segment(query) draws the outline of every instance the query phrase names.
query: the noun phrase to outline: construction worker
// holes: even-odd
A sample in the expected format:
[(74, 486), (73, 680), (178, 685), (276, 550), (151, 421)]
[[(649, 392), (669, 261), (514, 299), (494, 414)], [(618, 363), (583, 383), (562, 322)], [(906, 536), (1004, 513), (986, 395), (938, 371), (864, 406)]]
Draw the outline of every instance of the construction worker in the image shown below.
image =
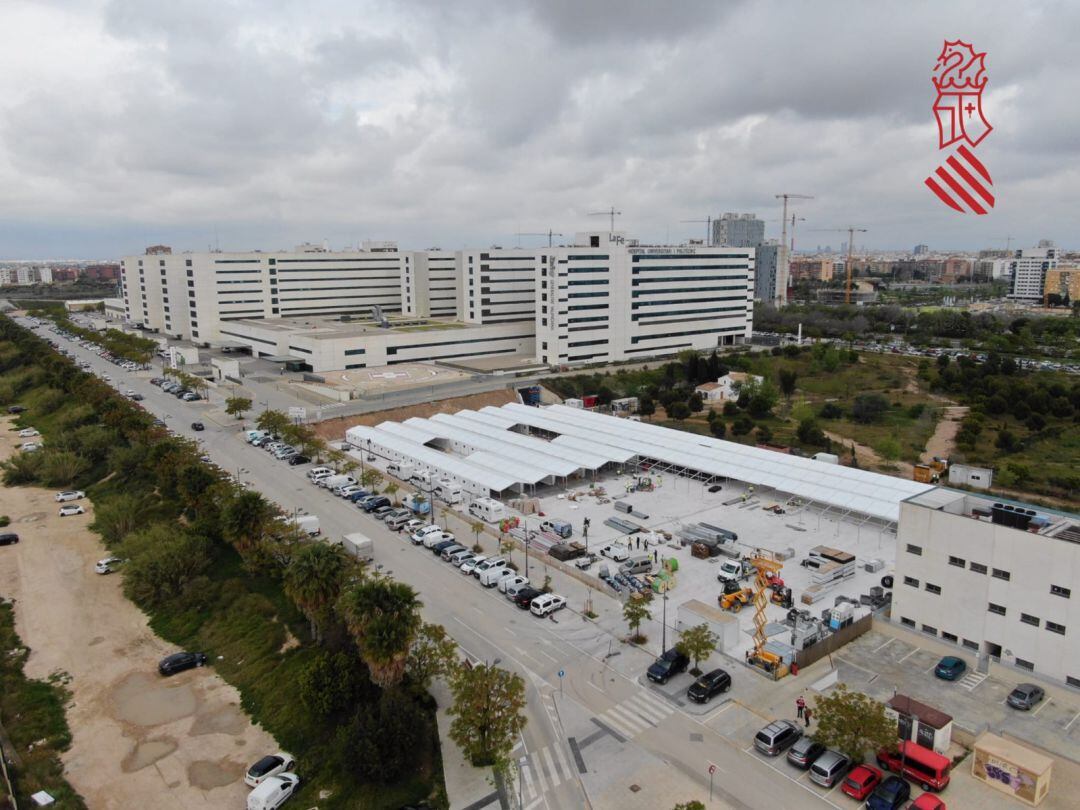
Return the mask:
[(797, 713), (797, 718), (802, 719), (804, 715), (804, 711), (806, 707), (806, 702), (803, 696), (801, 694), (796, 701)]

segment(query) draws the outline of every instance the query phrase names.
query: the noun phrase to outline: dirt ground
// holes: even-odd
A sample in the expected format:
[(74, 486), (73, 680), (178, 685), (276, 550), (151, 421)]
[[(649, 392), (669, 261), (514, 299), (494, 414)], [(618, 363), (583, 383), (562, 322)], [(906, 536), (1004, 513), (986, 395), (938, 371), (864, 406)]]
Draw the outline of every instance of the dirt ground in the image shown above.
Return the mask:
[[(44, 679), (55, 673), (68, 673), (71, 699), (66, 712), (74, 740), (63, 758), (66, 776), (92, 810), (142, 808), (243, 807), (248, 790), (241, 780), (245, 769), (253, 760), (277, 750), (276, 742), (240, 710), (238, 692), (215, 674), (211, 665), (162, 679), (155, 669), (161, 657), (177, 650), (150, 631), (145, 615), (122, 596), (120, 575), (96, 575), (93, 563), (107, 555), (99, 539), (87, 529), (93, 510), (89, 500), (80, 501), (88, 514), (59, 518), (53, 490), (0, 487), (0, 514), (9, 515), (21, 542), (0, 551), (0, 595), (15, 601), (16, 630), (32, 652), (26, 666), (27, 676)], [(0, 425), (0, 457), (7, 458), (18, 441), (5, 419)]]
[(966, 406), (949, 405), (945, 407), (941, 418), (936, 426), (935, 432), (928, 441), (926, 448), (921, 458), (922, 463), (929, 463), (936, 457), (949, 458), (954, 448), (955, 438), (963, 421), (970, 409)]

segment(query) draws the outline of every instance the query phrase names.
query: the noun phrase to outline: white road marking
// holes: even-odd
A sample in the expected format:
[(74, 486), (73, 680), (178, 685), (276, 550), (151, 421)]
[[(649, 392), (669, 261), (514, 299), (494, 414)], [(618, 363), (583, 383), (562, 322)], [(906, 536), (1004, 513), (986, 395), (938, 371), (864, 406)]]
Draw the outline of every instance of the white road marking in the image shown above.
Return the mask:
[(727, 710), (731, 708), (734, 704), (733, 702), (729, 701), (714, 711), (709, 715), (705, 718), (703, 722), (709, 722), (717, 716)]
[(569, 780), (575, 775), (571, 768), (563, 747), (560, 743), (555, 743), (553, 746), (558, 760), (566, 774), (566, 778)]
[(561, 782), (563, 777), (557, 768), (550, 751), (550, 746), (545, 746), (541, 752), (544, 763), (551, 777), (552, 787), (557, 787)]
[(895, 641), (895, 637), (892, 637), (872, 651), (875, 653), (879, 652), (883, 649), (888, 646), (894, 641)]
[(1047, 705), (1052, 701), (1048, 700), (1044, 700), (1039, 707), (1034, 710), (1031, 714), (1031, 716), (1035, 716), (1040, 711)]
[(633, 736), (646, 730), (652, 725), (639, 717), (631, 713), (622, 707), (617, 705), (608, 710), (605, 714), (608, 717), (616, 717), (626, 726), (635, 729), (635, 734)]
[(903, 656), (897, 663), (900, 664), (904, 662), (908, 658), (912, 655), (919, 651), (922, 648), (915, 647), (908, 653)]
[(1077, 712), (1065, 727), (1066, 732), (1074, 722), (1075, 722), (1077, 718), (1080, 718), (1080, 712)]

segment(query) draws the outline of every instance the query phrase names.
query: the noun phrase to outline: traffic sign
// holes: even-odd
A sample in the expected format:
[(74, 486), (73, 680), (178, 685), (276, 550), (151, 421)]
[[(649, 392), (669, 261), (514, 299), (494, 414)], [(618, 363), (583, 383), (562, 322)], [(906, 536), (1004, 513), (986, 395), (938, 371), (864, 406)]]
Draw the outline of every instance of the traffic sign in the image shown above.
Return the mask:
[(714, 764), (710, 764), (708, 771), (710, 775), (714, 774), (716, 770), (716, 766)]

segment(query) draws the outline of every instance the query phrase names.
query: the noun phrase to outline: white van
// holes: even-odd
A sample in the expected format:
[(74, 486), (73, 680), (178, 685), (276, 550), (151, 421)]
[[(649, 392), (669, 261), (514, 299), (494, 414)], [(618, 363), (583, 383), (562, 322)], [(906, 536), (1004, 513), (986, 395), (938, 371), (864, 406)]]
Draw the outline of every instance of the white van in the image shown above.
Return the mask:
[(312, 468), (307, 471), (308, 478), (314, 482), (317, 479), (331, 475), (335, 472), (331, 468), (323, 466), (318, 466)]
[(314, 515), (299, 515), (289, 521), (300, 530), (311, 536), (316, 536), (321, 533), (320, 522), (318, 516)]
[(450, 505), (461, 503), (463, 500), (463, 494), (462, 490), (451, 482), (446, 480), (441, 480), (434, 489), (434, 496), (442, 500)]
[(506, 561), (500, 558), (492, 561), (486, 561), (478, 568), (483, 568), (479, 575), (479, 579), (481, 584), (486, 587), (493, 587), (497, 586), (499, 580), (505, 576), (511, 576), (515, 574), (513, 570), (509, 568)]
[(468, 509), (469, 514), (484, 521), (494, 523), (503, 520), (507, 515), (507, 511), (504, 505), (497, 500), (490, 498), (478, 498), (473, 500)]
[(247, 797), (247, 810), (276, 810), (282, 806), (287, 799), (291, 797), (298, 787), (300, 780), (297, 774), (286, 772), (268, 778), (259, 784)]
[(320, 486), (332, 490), (337, 487), (341, 487), (356, 484), (356, 479), (349, 475), (330, 475), (315, 481)]
[(401, 461), (390, 463), (387, 467), (387, 474), (395, 477), (400, 480), (408, 482), (412, 477), (415, 469), (413, 464), (408, 462)]

